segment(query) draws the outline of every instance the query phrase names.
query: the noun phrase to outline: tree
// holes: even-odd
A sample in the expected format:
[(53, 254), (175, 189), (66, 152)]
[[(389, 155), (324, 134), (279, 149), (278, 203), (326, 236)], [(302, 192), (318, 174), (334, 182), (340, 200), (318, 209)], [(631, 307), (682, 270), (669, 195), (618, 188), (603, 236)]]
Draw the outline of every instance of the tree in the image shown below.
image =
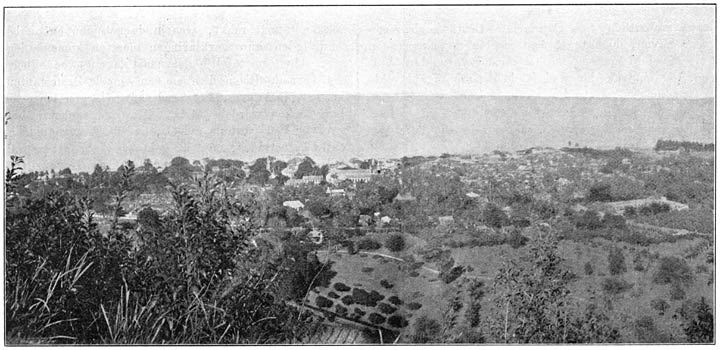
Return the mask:
[(385, 244), (386, 247), (392, 252), (398, 252), (402, 251), (405, 247), (405, 240), (402, 234), (392, 234), (387, 240)]
[(249, 169), (249, 180), (254, 183), (262, 185), (266, 184), (268, 181), (271, 173), (267, 169), (267, 162), (265, 158), (258, 158)]
[(295, 179), (301, 179), (307, 175), (318, 175), (318, 170), (314, 161), (309, 157), (305, 157), (305, 159), (298, 165), (298, 169), (295, 173)]
[(609, 342), (617, 339), (619, 333), (609, 325), (608, 319), (593, 306), (588, 307), (584, 315), (578, 318), (573, 316), (568, 296), (570, 292), (567, 285), (571, 279), (571, 273), (562, 267), (563, 259), (557, 254), (557, 243), (553, 237), (542, 237), (530, 244), (530, 250), (527, 255), (506, 263), (497, 273), (494, 285), (496, 290), (495, 309), (492, 313), (498, 316), (490, 320), (490, 333), (497, 342), (512, 343), (558, 343), (581, 342)]
[(653, 277), (653, 282), (657, 284), (689, 284), (693, 279), (693, 272), (689, 265), (683, 260), (674, 256), (666, 257), (661, 258), (660, 263), (656, 272)]
[(141, 168), (143, 172), (147, 173), (148, 174), (153, 175), (157, 174), (157, 170), (155, 166), (154, 166), (149, 158), (145, 159)]
[(171, 167), (175, 167), (177, 168), (191, 166), (190, 161), (184, 157), (178, 156), (171, 160), (170, 165)]
[(608, 256), (608, 269), (611, 275), (620, 275), (626, 272), (627, 268), (625, 263), (625, 259), (622, 250), (615, 246), (610, 252)]
[(61, 171), (57, 174), (60, 176), (68, 175), (72, 175), (71, 169), (70, 168), (67, 168), (60, 170)]

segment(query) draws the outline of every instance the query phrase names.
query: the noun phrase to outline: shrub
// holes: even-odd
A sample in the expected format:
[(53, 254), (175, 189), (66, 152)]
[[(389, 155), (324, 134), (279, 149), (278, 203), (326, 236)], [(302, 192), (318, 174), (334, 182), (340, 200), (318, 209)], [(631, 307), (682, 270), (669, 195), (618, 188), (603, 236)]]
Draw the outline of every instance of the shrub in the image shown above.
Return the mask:
[(650, 304), (652, 308), (660, 312), (661, 316), (664, 312), (668, 310), (669, 306), (669, 305), (665, 300), (660, 298), (656, 298), (656, 299), (651, 300)]
[(685, 298), (685, 292), (683, 288), (680, 284), (681, 283), (673, 283), (669, 291), (671, 301), (672, 300), (681, 300)]
[(576, 217), (575, 222), (575, 226), (582, 229), (595, 230), (602, 228), (603, 224), (597, 212), (590, 210), (583, 212), (583, 215)]
[(621, 249), (616, 247), (611, 250), (608, 256), (608, 268), (611, 275), (618, 275), (622, 274), (627, 271), (627, 269), (625, 264), (624, 255)]
[(589, 261), (584, 264), (584, 271), (586, 275), (592, 275), (594, 271), (591, 263)]
[(366, 250), (376, 250), (382, 247), (380, 243), (373, 239), (369, 238), (365, 238), (360, 241), (357, 245), (359, 249)]
[(417, 302), (410, 302), (412, 303), (408, 303), (406, 307), (410, 310), (417, 310), (421, 308), (422, 306), (423, 305)]
[(354, 304), (354, 300), (352, 296), (348, 295), (341, 297), (341, 302), (346, 305), (350, 305)]
[(373, 290), (373, 291), (369, 293), (363, 289), (357, 288), (353, 288), (352, 296), (355, 303), (366, 306), (376, 307), (378, 302), (384, 299), (384, 296)]
[(378, 304), (378, 308), (380, 311), (381, 312), (385, 314), (392, 314), (398, 309), (386, 303), (382, 303), (382, 302)]
[(464, 267), (462, 266), (455, 266), (448, 271), (444, 271), (440, 273), (440, 277), (442, 281), (448, 284), (452, 282), (461, 276), (465, 271)]
[(395, 305), (400, 306), (404, 304), (404, 302), (396, 296), (392, 296), (387, 300), (391, 303)]
[(399, 315), (394, 315), (389, 317), (387, 321), (388, 325), (389, 325), (396, 328), (405, 328), (408, 324), (407, 320), (403, 317)]
[(333, 299), (338, 299), (340, 296), (336, 293), (331, 291), (328, 293), (328, 297), (332, 298)]
[(606, 215), (603, 221), (603, 226), (611, 228), (622, 229), (626, 228), (626, 221), (624, 217), (620, 215), (616, 215), (608, 214), (610, 215)]
[(496, 228), (500, 228), (509, 224), (509, 220), (507, 216), (504, 211), (495, 205), (491, 203), (488, 204), (483, 213), (483, 222), (490, 227)]
[(386, 247), (392, 252), (399, 252), (405, 249), (405, 240), (403, 235), (401, 234), (392, 234), (387, 240), (385, 244)]
[(611, 186), (608, 184), (596, 184), (591, 187), (587, 196), (587, 201), (596, 201), (605, 202), (613, 200), (612, 195)]
[(369, 267), (364, 267), (360, 270), (364, 273), (370, 273), (375, 270), (373, 269), (375, 268)]
[(362, 317), (363, 316), (367, 313), (361, 309), (356, 307), (355, 309), (354, 307), (354, 313)]
[(318, 295), (315, 300), (316, 305), (321, 308), (328, 308), (332, 306), (333, 304), (334, 303), (330, 300), (320, 295)]
[(339, 315), (346, 316), (348, 312), (348, 309), (345, 307), (341, 305), (336, 305), (335, 308), (335, 312)]
[(624, 280), (616, 277), (610, 277), (603, 280), (602, 285), (602, 289), (608, 294), (614, 295), (623, 293), (631, 288), (633, 285)]
[(335, 290), (342, 292), (350, 291), (351, 289), (351, 288), (343, 283), (339, 282), (334, 283), (334, 285)]
[(693, 279), (693, 274), (691, 269), (685, 261), (679, 258), (672, 256), (674, 257), (663, 257), (653, 278), (653, 282), (659, 284), (669, 284), (674, 283), (689, 284)]
[(635, 254), (633, 258), (633, 263), (634, 267), (633, 267), (635, 271), (639, 271), (640, 272), (645, 270), (645, 267), (643, 263), (643, 260), (640, 254)]
[(385, 322), (386, 320), (387, 319), (383, 316), (377, 313), (370, 313), (368, 317), (369, 321), (374, 324), (381, 324)]
[(435, 343), (440, 341), (439, 337), (441, 332), (441, 326), (439, 322), (426, 316), (421, 316), (415, 323), (414, 329), (414, 333), (412, 337), (412, 342), (418, 344)]
[(512, 230), (506, 240), (509, 245), (514, 249), (520, 248), (521, 247), (525, 245), (529, 239), (523, 235), (521, 233), (519, 229), (514, 229), (516, 230)]
[(394, 285), (389, 283), (386, 279), (384, 279), (380, 281), (380, 285), (385, 288), (388, 289), (394, 288), (393, 287)]

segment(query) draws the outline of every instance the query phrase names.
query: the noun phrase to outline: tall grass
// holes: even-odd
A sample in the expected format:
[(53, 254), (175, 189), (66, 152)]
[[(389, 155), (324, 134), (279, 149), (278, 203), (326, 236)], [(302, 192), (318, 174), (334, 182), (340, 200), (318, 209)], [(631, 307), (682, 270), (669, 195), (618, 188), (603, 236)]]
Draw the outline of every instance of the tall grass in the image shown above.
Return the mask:
[(56, 332), (60, 325), (77, 320), (76, 318), (69, 317), (64, 307), (66, 301), (78, 292), (78, 283), (93, 263), (89, 261), (87, 252), (73, 263), (72, 258), (72, 248), (67, 257), (63, 270), (53, 272), (48, 266), (48, 261), (45, 257), (39, 260), (30, 278), (24, 279), (20, 278), (9, 281), (13, 289), (6, 294), (6, 312), (8, 316), (7, 335), (11, 337), (29, 338), (42, 342), (50, 342), (58, 340), (77, 340), (72, 334)]

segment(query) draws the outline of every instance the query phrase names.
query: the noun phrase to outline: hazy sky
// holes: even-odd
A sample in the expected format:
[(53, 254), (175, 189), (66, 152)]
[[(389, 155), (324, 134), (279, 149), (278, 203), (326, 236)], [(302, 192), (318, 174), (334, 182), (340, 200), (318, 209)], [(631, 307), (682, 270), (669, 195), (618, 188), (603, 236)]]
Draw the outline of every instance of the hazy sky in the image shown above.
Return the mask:
[(714, 95), (715, 18), (713, 6), (548, 6), (540, 7), (332, 7), (310, 8), (137, 8), (75, 9), (5, 9), (5, 97), (49, 96), (140, 96), (221, 94), (504, 95), (654, 97), (710, 97)]

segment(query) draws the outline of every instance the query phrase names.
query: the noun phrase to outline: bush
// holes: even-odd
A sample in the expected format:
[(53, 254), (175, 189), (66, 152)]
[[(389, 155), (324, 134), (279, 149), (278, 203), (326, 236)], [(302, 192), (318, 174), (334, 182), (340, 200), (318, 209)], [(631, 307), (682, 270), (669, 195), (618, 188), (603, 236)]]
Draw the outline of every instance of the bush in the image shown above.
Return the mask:
[(347, 315), (348, 311), (349, 310), (345, 307), (341, 305), (336, 305), (335, 307), (335, 311), (338, 315), (345, 316)]
[(664, 312), (668, 310), (669, 306), (669, 305), (665, 300), (660, 298), (656, 298), (656, 299), (651, 300), (650, 304), (652, 308), (660, 312), (661, 316)]
[(394, 285), (389, 283), (386, 279), (382, 279), (380, 282), (380, 285), (385, 288), (388, 289), (392, 289)]
[(403, 317), (399, 315), (393, 315), (388, 318), (387, 322), (389, 326), (397, 328), (405, 328), (408, 324), (407, 320)]
[(674, 256), (672, 257), (665, 257), (661, 258), (658, 268), (653, 278), (653, 282), (657, 284), (675, 284), (673, 283), (688, 284), (693, 280), (693, 274), (689, 265), (683, 260)]
[(355, 303), (366, 306), (376, 307), (378, 302), (384, 299), (384, 296), (373, 290), (373, 291), (369, 293), (362, 289), (357, 288), (353, 288), (352, 296)]
[(387, 240), (385, 244), (386, 247), (392, 252), (399, 252), (405, 249), (405, 242), (404, 238), (402, 234), (392, 234)]
[(591, 263), (589, 261), (584, 264), (584, 271), (586, 275), (592, 275), (594, 271)]
[(334, 289), (340, 292), (344, 292), (352, 290), (351, 289), (351, 288), (343, 283), (339, 282), (335, 282), (337, 283), (334, 283)]
[(354, 313), (361, 317), (365, 315), (367, 313), (361, 309), (356, 307), (355, 309), (354, 307)]
[(318, 295), (315, 300), (316, 305), (321, 308), (327, 308), (331, 307), (334, 303), (330, 300), (322, 296)]
[(376, 250), (382, 247), (382, 245), (378, 242), (377, 241), (370, 238), (366, 238), (361, 240), (358, 244), (358, 249), (365, 250)]
[(616, 247), (611, 250), (608, 256), (608, 268), (611, 275), (618, 275), (622, 274), (628, 270), (625, 264), (624, 255), (621, 249)]
[(332, 298), (333, 299), (338, 299), (340, 296), (336, 293), (331, 291), (328, 293), (328, 297)]
[(352, 296), (348, 295), (344, 296), (340, 299), (342, 303), (346, 305), (350, 305), (354, 304), (354, 300)]
[(633, 285), (624, 280), (616, 277), (610, 277), (603, 280), (602, 285), (602, 289), (608, 294), (614, 295), (623, 293), (631, 288)]
[(439, 337), (441, 332), (441, 326), (439, 322), (426, 316), (422, 316), (415, 322), (414, 333), (412, 337), (412, 342), (418, 344), (435, 343), (440, 341)]
[(500, 228), (509, 224), (509, 220), (507, 216), (504, 211), (495, 205), (491, 203), (488, 204), (483, 213), (483, 221), (487, 226), (495, 228)]
[(685, 297), (685, 292), (682, 286), (678, 283), (673, 283), (669, 291), (671, 301), (672, 300), (683, 300)]
[(440, 278), (444, 283), (448, 284), (452, 282), (458, 278), (465, 272), (465, 268), (462, 266), (455, 266), (448, 271), (444, 271), (440, 273)]
[(603, 228), (603, 224), (597, 212), (590, 210), (586, 211), (580, 216), (575, 219), (575, 227), (582, 229), (595, 230)]
[(369, 321), (374, 324), (381, 324), (385, 322), (386, 320), (387, 319), (383, 316), (377, 313), (370, 313), (368, 317)]
[(404, 304), (404, 302), (396, 296), (392, 296), (387, 300), (394, 305), (400, 306)]
[(519, 229), (514, 229), (516, 230), (512, 230), (507, 238), (507, 243), (514, 249), (520, 248), (521, 247), (525, 245), (529, 239), (521, 234), (521, 233)]
[(385, 314), (393, 314), (397, 309), (397, 308), (385, 303), (382, 303), (382, 302), (378, 304), (378, 308), (380, 311), (381, 312)]
[(422, 306), (423, 305), (417, 302), (410, 302), (412, 303), (408, 303), (406, 307), (410, 310), (414, 311), (420, 309)]
[(613, 200), (612, 195), (611, 186), (608, 184), (598, 184), (592, 186), (589, 190), (587, 197), (587, 201), (593, 201), (608, 202)]

